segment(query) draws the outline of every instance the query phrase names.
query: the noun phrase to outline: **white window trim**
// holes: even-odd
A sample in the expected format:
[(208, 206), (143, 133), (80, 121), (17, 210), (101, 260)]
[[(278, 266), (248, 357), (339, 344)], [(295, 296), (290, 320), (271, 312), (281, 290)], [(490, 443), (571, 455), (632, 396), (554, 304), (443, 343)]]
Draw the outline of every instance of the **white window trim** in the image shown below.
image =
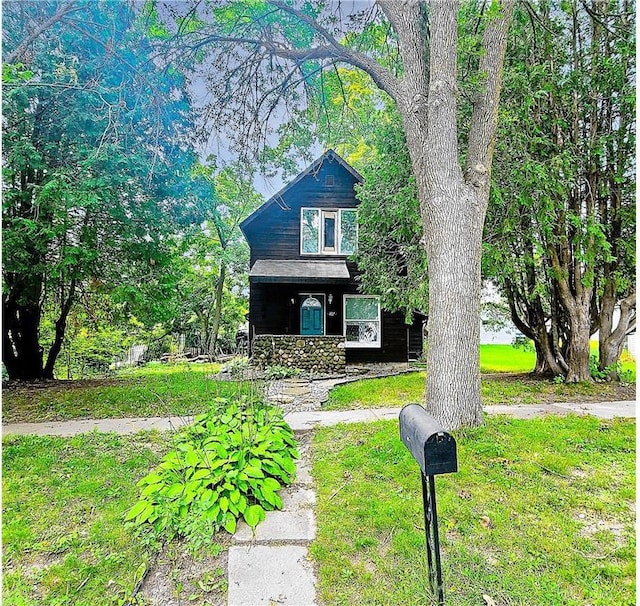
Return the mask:
[[(322, 236), (322, 214), (321, 209), (313, 207), (302, 207), (300, 211), (299, 226), (300, 254), (306, 256), (311, 256), (312, 255), (316, 256), (322, 254), (320, 245)], [(319, 224), (317, 244), (318, 252), (307, 252), (303, 250), (303, 218), (305, 210), (315, 211), (319, 211)]]
[[(377, 348), (381, 348), (382, 340), (382, 311), (380, 303), (380, 297), (371, 295), (347, 294), (343, 294), (343, 335), (345, 338), (345, 347), (350, 348), (366, 348), (370, 349)], [(378, 316), (377, 320), (378, 324), (378, 339), (376, 342), (366, 343), (350, 341), (346, 341), (347, 329), (346, 307), (348, 298), (372, 298), (377, 300), (378, 306)]]
[[(346, 257), (356, 253), (345, 253), (341, 251), (342, 229), (342, 215), (343, 211), (355, 211), (357, 214), (357, 208), (330, 208), (308, 207), (301, 207), (299, 221), (299, 247), (301, 256), (341, 256)], [(319, 224), (317, 245), (318, 251), (312, 253), (303, 251), (303, 214), (305, 210), (318, 211), (319, 215)], [(336, 251), (327, 251), (324, 247), (324, 213), (335, 213), (335, 245)], [(356, 221), (356, 250), (357, 252), (358, 232), (357, 218)]]

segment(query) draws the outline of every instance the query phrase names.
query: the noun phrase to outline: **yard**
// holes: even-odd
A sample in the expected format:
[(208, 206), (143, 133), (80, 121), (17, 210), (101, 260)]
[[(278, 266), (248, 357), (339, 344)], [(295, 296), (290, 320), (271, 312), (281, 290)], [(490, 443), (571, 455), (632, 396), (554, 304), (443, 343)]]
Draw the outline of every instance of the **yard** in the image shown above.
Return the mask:
[[(492, 417), (482, 428), (457, 433), (459, 473), (436, 477), (446, 603), (458, 606), (489, 604), (516, 606), (569, 605), (630, 606), (635, 603), (635, 422), (572, 417), (548, 418), (524, 421)], [(320, 568), (319, 587), (323, 603), (348, 606), (382, 604), (429, 604), (419, 468), (399, 439), (396, 421), (317, 430), (314, 440), (314, 474), (318, 489), (317, 518), (319, 532), (311, 551)]]
[[(568, 417), (525, 421), (491, 418), (482, 428), (458, 433), (460, 472), (437, 479), (446, 593), (451, 604), (479, 604), (485, 594), (499, 604), (633, 604), (635, 572), (635, 422)], [(3, 444), (3, 597), (7, 605), (124, 604), (146, 572), (163, 569), (168, 583), (155, 589), (167, 604), (177, 600), (197, 604), (224, 604), (226, 587), (225, 558), (226, 532), (216, 536), (210, 552), (194, 559), (176, 540), (165, 547), (157, 561), (158, 546), (143, 544), (121, 524), (123, 514), (137, 498), (136, 482), (147, 473), (170, 447), (168, 434), (142, 433), (127, 437), (95, 433), (73, 438), (4, 437)], [(397, 437), (397, 421), (317, 430), (312, 443), (319, 535), (311, 550), (319, 566), (319, 590), (325, 604), (414, 604), (427, 602), (419, 475), (415, 465)], [(146, 367), (109, 380), (4, 392), (3, 421), (197, 413), (213, 397), (255, 390), (255, 385), (215, 380), (218, 367)], [(483, 397), (513, 401), (546, 398), (610, 399), (611, 394), (633, 397), (631, 386), (612, 393), (604, 383), (568, 393), (563, 385), (493, 375), (484, 378)], [(424, 377), (418, 372), (391, 378), (357, 382), (334, 389), (329, 406), (350, 408), (366, 403), (387, 405), (419, 399)], [(149, 586), (141, 595), (150, 600), (154, 594)], [(146, 583), (157, 583), (158, 575), (148, 574)]]

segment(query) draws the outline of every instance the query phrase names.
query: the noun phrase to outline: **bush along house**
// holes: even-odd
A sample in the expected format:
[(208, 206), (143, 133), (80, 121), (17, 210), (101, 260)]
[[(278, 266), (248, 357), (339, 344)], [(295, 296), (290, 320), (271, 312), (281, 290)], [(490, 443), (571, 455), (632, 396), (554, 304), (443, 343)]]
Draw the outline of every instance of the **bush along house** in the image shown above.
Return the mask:
[(418, 317), (411, 326), (404, 323), (404, 313), (389, 313), (381, 309), (379, 297), (359, 292), (356, 265), (349, 257), (356, 252), (358, 239), (357, 208), (354, 185), (362, 180), (361, 176), (333, 151), (329, 150), (240, 224), (250, 247), (250, 271), (249, 336), (253, 361), (257, 366), (280, 365), (304, 369), (317, 373), (343, 372), (346, 363), (380, 362), (400, 362), (419, 357), (422, 352), (422, 317)]

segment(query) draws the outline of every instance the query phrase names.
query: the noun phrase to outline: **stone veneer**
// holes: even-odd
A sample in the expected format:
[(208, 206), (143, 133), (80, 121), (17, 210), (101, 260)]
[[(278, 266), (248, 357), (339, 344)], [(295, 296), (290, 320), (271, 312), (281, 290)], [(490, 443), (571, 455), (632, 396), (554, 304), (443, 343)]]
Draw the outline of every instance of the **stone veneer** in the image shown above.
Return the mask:
[(331, 373), (344, 373), (346, 360), (345, 345), (345, 338), (341, 336), (310, 336), (288, 335), (256, 335), (253, 340), (252, 347), (252, 358), (255, 365), (261, 368), (276, 365), (306, 370), (316, 374)]

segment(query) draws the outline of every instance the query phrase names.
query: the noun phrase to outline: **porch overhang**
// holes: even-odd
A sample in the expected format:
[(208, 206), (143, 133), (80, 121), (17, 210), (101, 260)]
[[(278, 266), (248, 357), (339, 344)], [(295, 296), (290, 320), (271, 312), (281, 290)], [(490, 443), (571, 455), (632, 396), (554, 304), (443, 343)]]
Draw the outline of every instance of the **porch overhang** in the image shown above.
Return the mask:
[(256, 283), (343, 283), (349, 281), (351, 277), (345, 260), (341, 259), (311, 260), (266, 260), (255, 260), (249, 274), (250, 281)]

